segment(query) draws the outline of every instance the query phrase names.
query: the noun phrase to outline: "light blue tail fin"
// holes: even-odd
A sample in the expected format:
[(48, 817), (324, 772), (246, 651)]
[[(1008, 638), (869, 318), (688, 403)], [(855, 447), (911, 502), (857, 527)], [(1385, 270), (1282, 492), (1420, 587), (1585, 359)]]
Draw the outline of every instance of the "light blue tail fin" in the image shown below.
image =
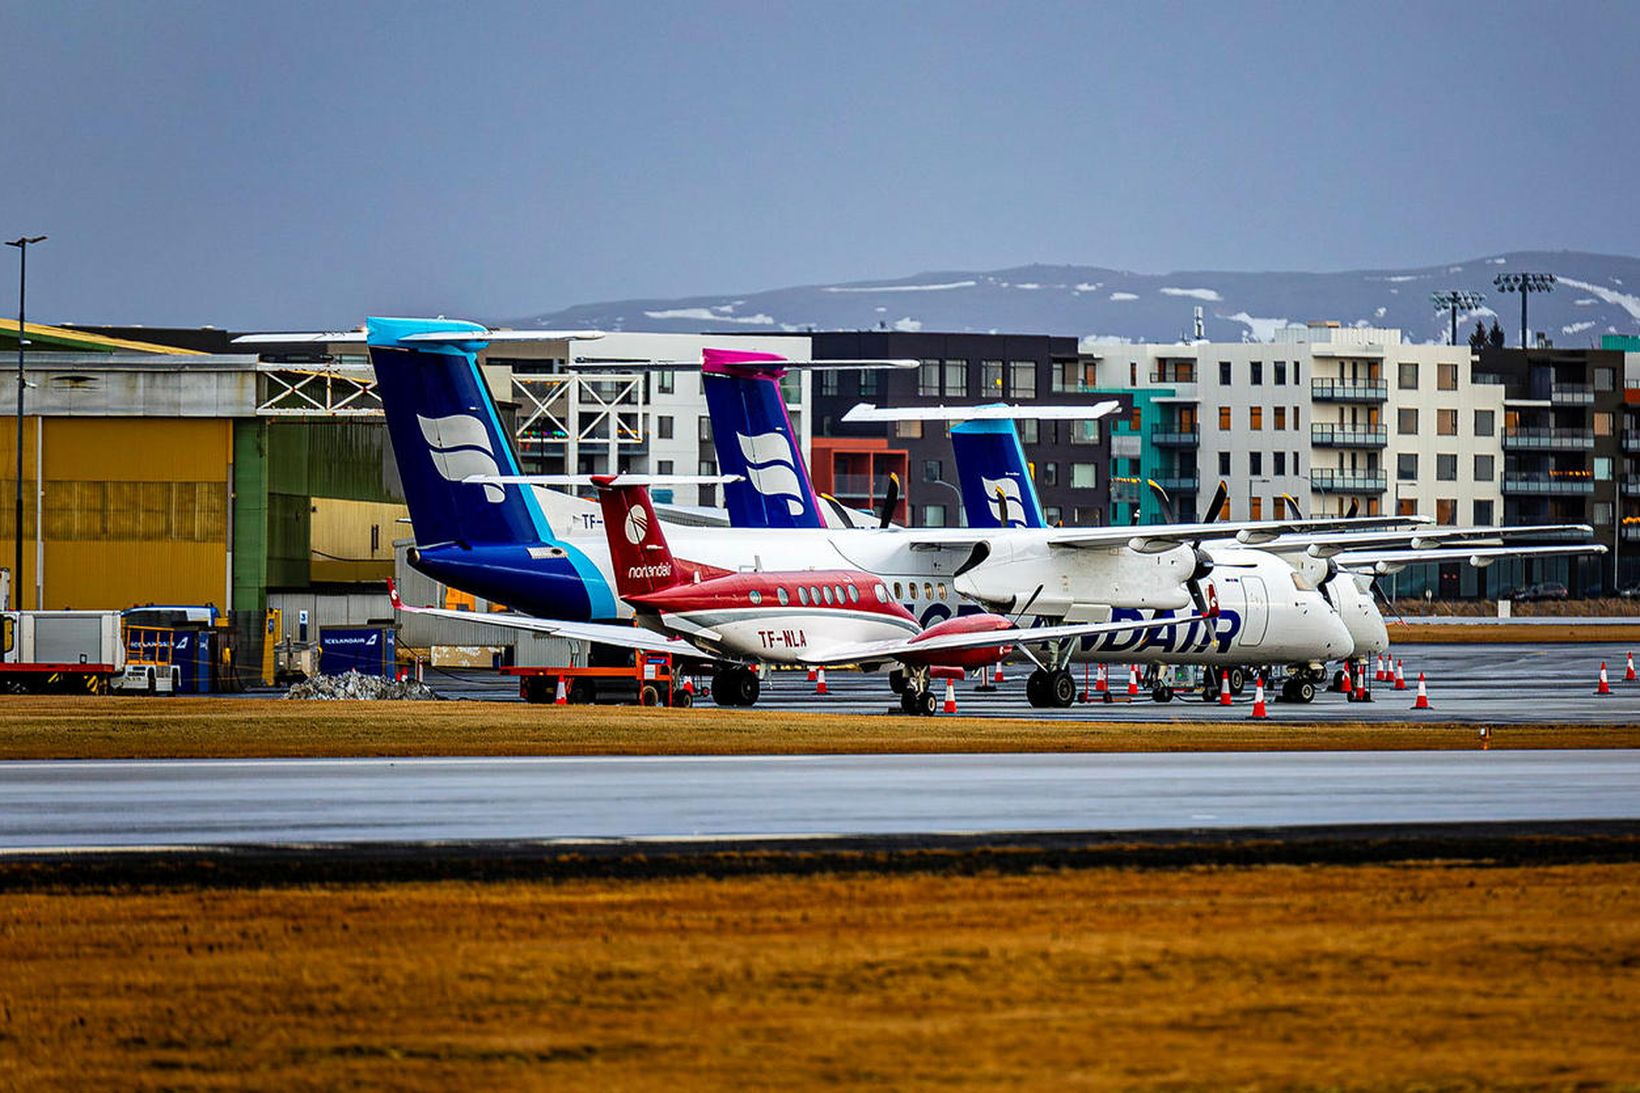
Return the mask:
[(779, 367), (780, 357), (769, 354), (707, 349), (703, 353), (703, 382), (720, 472), (743, 479), (725, 485), (725, 500), (733, 526), (748, 528), (819, 528), (825, 524), (779, 385), (785, 371)]
[(1015, 423), (1011, 420), (979, 420), (960, 423), (952, 427), (951, 436), (968, 526), (976, 528), (1017, 527), (1044, 527), (1044, 522), (1040, 505), (1018, 435)]

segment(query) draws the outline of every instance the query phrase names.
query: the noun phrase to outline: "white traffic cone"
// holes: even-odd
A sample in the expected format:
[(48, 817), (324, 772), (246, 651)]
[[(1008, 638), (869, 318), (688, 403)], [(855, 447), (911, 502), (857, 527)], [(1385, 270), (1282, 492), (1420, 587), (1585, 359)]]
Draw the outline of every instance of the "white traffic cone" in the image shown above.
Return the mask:
[(564, 705), (568, 704), (566, 685), (564, 679), (561, 675), (557, 680), (554, 705)]

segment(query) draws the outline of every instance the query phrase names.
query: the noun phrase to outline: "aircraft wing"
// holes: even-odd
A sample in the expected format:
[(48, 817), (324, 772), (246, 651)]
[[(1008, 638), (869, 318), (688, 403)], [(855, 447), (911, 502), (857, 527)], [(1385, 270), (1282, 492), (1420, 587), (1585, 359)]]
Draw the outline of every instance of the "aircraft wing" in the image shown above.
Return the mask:
[(554, 620), (509, 613), (483, 613), (406, 605), (399, 599), (396, 589), (390, 585), (390, 595), (395, 609), (409, 613), (506, 628), (645, 651), (718, 659), (716, 655), (702, 650), (693, 644), (679, 638), (670, 638), (635, 626)]
[(1586, 555), (1607, 553), (1606, 546), (1590, 543), (1534, 546), (1472, 545), (1458, 543), (1445, 548), (1363, 551), (1347, 551), (1336, 556), (1335, 560), (1341, 568), (1352, 571), (1385, 574), (1397, 572), (1409, 565), (1435, 563), (1465, 562), (1478, 568), (1484, 568), (1500, 558)]
[(889, 407), (880, 407), (867, 403), (856, 404), (842, 417), (844, 423), (909, 421), (913, 420), (958, 422), (984, 420), (1092, 420), (1101, 418), (1120, 409), (1120, 401), (1105, 400), (1098, 403), (1082, 405), (1012, 405), (1001, 403), (976, 405)]
[(1214, 613), (1148, 620), (1097, 623), (1092, 622), (1030, 628), (1014, 627), (1002, 630), (956, 633), (919, 639), (915, 638), (856, 643), (836, 649), (822, 660), (812, 660), (816, 664), (844, 664), (892, 659), (905, 655), (1003, 645), (1035, 645), (1102, 634), (1140, 632), (1208, 620), (1218, 616)]
[[(604, 332), (593, 330), (494, 330), (483, 331), (464, 329), (448, 331), (436, 331), (407, 335), (403, 340), (409, 342), (432, 343), (485, 342), (521, 342), (555, 340), (595, 340), (604, 337)], [(233, 344), (325, 344), (329, 343), (366, 344), (367, 334), (362, 330), (326, 332), (297, 332), (246, 334), (233, 339)]]
[(1586, 537), (1592, 534), (1591, 526), (1578, 524), (1514, 526), (1480, 526), (1368, 532), (1316, 533), (1284, 535), (1264, 546), (1273, 551), (1303, 550), (1312, 557), (1325, 558), (1362, 549), (1381, 548), (1406, 548), (1416, 550), (1443, 544), (1480, 543), (1501, 543), (1511, 538), (1562, 535), (1578, 535)]
[(1002, 534), (1040, 536), (1049, 546), (1075, 549), (1098, 549), (1125, 546), (1142, 553), (1157, 553), (1201, 541), (1232, 539), (1244, 544), (1263, 545), (1285, 534), (1319, 530), (1372, 529), (1410, 526), (1432, 522), (1423, 516), (1324, 517), (1301, 521), (1263, 521), (1183, 523), (1118, 527), (1027, 529), (888, 529), (891, 533), (907, 537), (912, 548), (967, 547), (992, 540)]

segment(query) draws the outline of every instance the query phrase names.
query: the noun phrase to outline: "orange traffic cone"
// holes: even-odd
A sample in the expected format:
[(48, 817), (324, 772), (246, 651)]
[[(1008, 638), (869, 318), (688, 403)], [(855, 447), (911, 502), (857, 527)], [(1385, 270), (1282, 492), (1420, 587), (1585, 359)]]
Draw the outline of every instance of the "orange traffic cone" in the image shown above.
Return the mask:
[(1138, 679), (1138, 670), (1136, 665), (1130, 665), (1130, 673), (1127, 688), (1127, 695), (1130, 697), (1135, 697), (1139, 694)]
[(1489, 750), (1490, 735), (1489, 726), (1483, 723), (1479, 729), (1479, 736), (1483, 750)]
[(1625, 681), (1636, 681), (1640, 676), (1637, 676), (1632, 652), (1627, 653), (1627, 662), (1625, 676)]
[(992, 680), (993, 684), (1000, 684), (1005, 682), (1003, 666), (1001, 662), (997, 662)]
[(1394, 690), (1403, 690), (1407, 689), (1404, 674), (1404, 660), (1396, 660), (1394, 679)]
[(568, 704), (566, 685), (564, 679), (561, 675), (557, 680), (554, 705), (564, 705)]
[(1598, 684), (1595, 695), (1609, 695), (1612, 693), (1609, 686), (1606, 663), (1602, 662), (1600, 666)]
[(1432, 708), (1427, 695), (1424, 673), (1420, 672), (1418, 678), (1418, 683), (1417, 692), (1414, 704), (1411, 708), (1416, 710)]
[(1254, 700), (1251, 716), (1254, 719), (1264, 719), (1268, 717), (1265, 695), (1261, 676), (1257, 678)]
[(683, 679), (681, 688), (683, 692), (692, 696), (696, 693), (692, 675), (685, 675)]
[(1108, 691), (1107, 666), (1101, 663), (1098, 667), (1094, 690), (1097, 692), (1103, 693)]
[(951, 679), (947, 679), (943, 708), (943, 712), (947, 714), (955, 714), (957, 711), (957, 705), (955, 695), (954, 683)]
[(1388, 678), (1384, 663), (1384, 658), (1380, 654), (1376, 659), (1374, 677), (1374, 681), (1379, 682), (1385, 682)]
[(1219, 706), (1232, 706), (1232, 700), (1231, 693), (1228, 682), (1228, 673), (1226, 671), (1221, 673), (1221, 688), (1219, 698)]
[(825, 669), (822, 667), (817, 670), (815, 695), (826, 695), (828, 691), (825, 675)]
[(1351, 666), (1349, 662), (1345, 661), (1343, 665), (1343, 674), (1340, 692), (1347, 698), (1353, 698), (1354, 688)]

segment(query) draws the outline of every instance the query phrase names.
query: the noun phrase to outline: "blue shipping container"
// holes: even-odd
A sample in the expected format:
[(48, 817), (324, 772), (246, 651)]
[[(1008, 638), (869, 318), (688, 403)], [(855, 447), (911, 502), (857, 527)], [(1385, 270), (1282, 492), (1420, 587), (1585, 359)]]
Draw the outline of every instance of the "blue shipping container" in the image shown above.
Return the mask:
[(396, 673), (395, 631), (390, 627), (361, 627), (353, 628), (327, 627), (320, 632), (320, 673), (326, 675), (342, 674), (350, 670), (364, 674), (392, 678)]
[(179, 692), (184, 693), (209, 693), (211, 689), (212, 645), (210, 632), (203, 629), (187, 628), (178, 628), (173, 631), (172, 648), (172, 662), (177, 670), (179, 678)]

